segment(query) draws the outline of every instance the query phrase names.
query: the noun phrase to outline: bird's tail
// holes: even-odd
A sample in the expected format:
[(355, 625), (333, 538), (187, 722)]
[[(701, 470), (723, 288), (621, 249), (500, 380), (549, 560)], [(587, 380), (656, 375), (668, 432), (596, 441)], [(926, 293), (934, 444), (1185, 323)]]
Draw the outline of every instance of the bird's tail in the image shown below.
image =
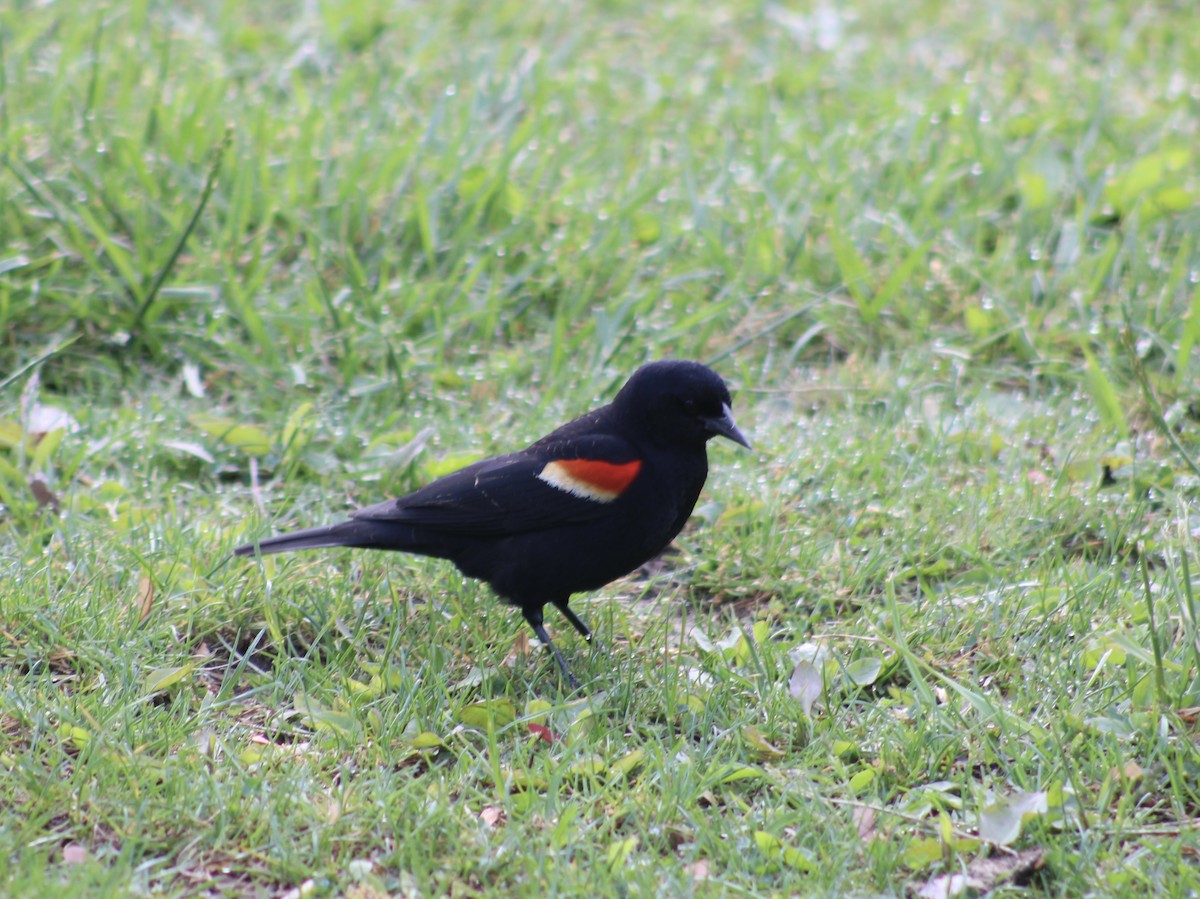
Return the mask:
[(351, 520), (336, 524), (300, 530), (275, 536), (237, 547), (233, 554), (240, 556), (262, 555), (308, 549), (335, 547), (348, 547), (382, 549), (416, 552), (422, 552), (412, 527), (391, 524), (384, 522)]

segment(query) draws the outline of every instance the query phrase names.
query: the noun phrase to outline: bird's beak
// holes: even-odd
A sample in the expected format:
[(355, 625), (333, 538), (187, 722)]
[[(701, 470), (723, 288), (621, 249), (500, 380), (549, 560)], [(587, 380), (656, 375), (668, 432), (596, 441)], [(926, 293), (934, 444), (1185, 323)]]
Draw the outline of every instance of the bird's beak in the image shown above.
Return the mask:
[(751, 448), (751, 444), (738, 427), (733, 417), (731, 409), (728, 404), (722, 404), (722, 414), (719, 418), (715, 417), (703, 419), (706, 430), (711, 434), (722, 436), (747, 448)]

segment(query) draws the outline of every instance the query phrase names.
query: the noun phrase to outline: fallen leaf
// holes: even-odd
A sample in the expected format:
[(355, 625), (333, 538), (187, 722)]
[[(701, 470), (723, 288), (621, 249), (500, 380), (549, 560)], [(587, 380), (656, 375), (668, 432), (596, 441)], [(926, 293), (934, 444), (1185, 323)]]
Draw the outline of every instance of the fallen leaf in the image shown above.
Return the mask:
[(1021, 852), (1015, 855), (999, 855), (974, 860), (968, 867), (968, 875), (979, 888), (990, 891), (1005, 881), (1010, 881), (1017, 886), (1025, 886), (1033, 875), (1044, 866), (1045, 850), (1038, 848)]
[(948, 875), (938, 875), (930, 879), (919, 889), (914, 894), (922, 899), (945, 899), (965, 893), (969, 885), (969, 878), (963, 874), (957, 873)]
[(553, 744), (557, 738), (550, 729), (544, 725), (536, 723), (530, 723), (528, 727), (531, 733), (535, 735), (549, 744)]
[(606, 768), (606, 764), (604, 760), (596, 756), (588, 756), (574, 763), (568, 768), (568, 772), (573, 776), (584, 777), (594, 776), (603, 772)]
[[(375, 862), (369, 859), (354, 859), (349, 862), (347, 866), (347, 871), (350, 877), (356, 881), (362, 881), (371, 876), (375, 869)], [(384, 895), (381, 893), (377, 894), (373, 892), (356, 892), (353, 889), (346, 894), (353, 896), (361, 896), (365, 899), (375, 895)]]
[(146, 673), (144, 677), (143, 696), (149, 696), (167, 690), (185, 680), (196, 667), (193, 662), (182, 666), (173, 666), (154, 669)]
[(155, 593), (154, 583), (148, 575), (143, 574), (139, 581), (136, 605), (138, 612), (138, 623), (142, 624), (150, 614), (152, 610)]
[(876, 837), (875, 823), (876, 819), (876, 812), (873, 808), (862, 806), (855, 806), (852, 811), (852, 818), (860, 838), (864, 842), (869, 842)]
[(271, 442), (265, 431), (257, 426), (238, 422), (229, 418), (209, 413), (197, 413), (189, 416), (188, 421), (193, 425), (221, 442), (240, 450), (248, 456), (263, 456), (271, 451)]
[(186, 361), (183, 366), (183, 373), (184, 383), (188, 393), (193, 397), (202, 399), (205, 395), (205, 387), (201, 378), (199, 365), (190, 361)]
[(13, 449), (20, 445), (25, 439), (25, 433), (23, 428), (16, 422), (10, 419), (4, 418), (0, 418), (0, 448), (5, 449)]
[(83, 846), (75, 843), (70, 843), (63, 847), (62, 853), (64, 863), (69, 864), (81, 864), (87, 861), (88, 857), (87, 849)]
[(490, 806), (484, 808), (479, 816), (480, 820), (488, 826), (493, 827), (504, 820), (505, 814), (502, 808)]
[(415, 736), (409, 741), (410, 745), (414, 749), (423, 751), (430, 750), (439, 750), (447, 747), (447, 745), (442, 737), (433, 732), (427, 731), (423, 731)]
[(1141, 779), (1144, 775), (1144, 771), (1136, 761), (1130, 760), (1118, 769), (1115, 766), (1110, 773), (1113, 778), (1122, 779), (1132, 782)]
[(912, 892), (922, 899), (943, 899), (964, 894), (969, 890), (972, 894), (989, 893), (1007, 882), (1019, 887), (1027, 885), (1032, 875), (1044, 866), (1044, 849), (1034, 849), (1012, 855), (1000, 855), (972, 860), (966, 871), (950, 875), (942, 874), (931, 878)]
[(625, 775), (632, 771), (643, 763), (645, 756), (645, 749), (638, 748), (631, 751), (608, 767), (610, 775), (614, 777)]
[(545, 720), (548, 714), (553, 708), (552, 704), (544, 700), (535, 698), (527, 701), (525, 705), (525, 716), (530, 720), (537, 721), (541, 721)]
[(811, 716), (811, 711), (814, 705), (821, 696), (823, 691), (823, 678), (820, 671), (811, 663), (807, 661), (800, 661), (796, 665), (789, 680), (789, 691), (791, 696), (799, 702), (802, 710), (806, 716)]
[(70, 414), (61, 409), (36, 402), (29, 410), (28, 417), (26, 421), (26, 431), (35, 441), (56, 430), (64, 430), (69, 433), (73, 433), (79, 430), (79, 424)]
[(609, 846), (607, 852), (607, 861), (610, 870), (615, 872), (624, 868), (630, 856), (638, 846), (639, 840), (636, 835), (622, 840), (616, 841)]
[(53, 512), (58, 513), (60, 506), (59, 499), (50, 489), (44, 478), (38, 474), (30, 478), (29, 487), (40, 508), (48, 508)]
[(933, 837), (920, 837), (913, 840), (906, 846), (902, 857), (905, 864), (916, 871), (940, 861), (943, 857), (943, 848), (940, 840)]
[(869, 686), (877, 680), (882, 670), (883, 662), (881, 658), (875, 657), (864, 657), (852, 662), (845, 667), (845, 676), (856, 686)]
[(980, 811), (978, 830), (979, 836), (986, 841), (1006, 845), (1015, 841), (1020, 835), (1022, 824), (1026, 816), (1033, 817), (1045, 814), (1049, 808), (1047, 792), (1042, 791), (1036, 792), (1023, 792), (1010, 797), (998, 800)]
[(163, 441), (163, 446), (185, 454), (191, 455), (209, 464), (215, 464), (215, 457), (203, 447), (195, 443), (184, 441)]
[(743, 738), (758, 754), (767, 758), (778, 758), (784, 756), (785, 752), (774, 745), (755, 727), (751, 725), (743, 726), (741, 731)]
[(280, 899), (303, 899), (303, 897), (314, 894), (317, 888), (317, 884), (316, 880), (312, 878), (308, 878), (299, 885), (281, 894)]
[(527, 657), (530, 652), (530, 642), (528, 634), (521, 630), (514, 639), (510, 653), (507, 661)]
[(852, 775), (847, 783), (848, 788), (852, 794), (858, 794), (862, 792), (875, 780), (878, 775), (877, 769), (871, 767), (866, 767)]
[(748, 779), (756, 779), (764, 776), (762, 769), (748, 765), (737, 765), (733, 763), (728, 763), (717, 768), (713, 775), (713, 779), (715, 783), (725, 784)]
[(517, 715), (515, 707), (511, 700), (504, 698), (475, 702), (464, 707), (459, 714), (459, 719), (462, 724), (481, 730), (489, 731), (496, 727), (506, 726), (514, 722)]
[(326, 706), (309, 694), (301, 692), (294, 695), (294, 707), (306, 725), (316, 730), (330, 730), (344, 736), (357, 734), (359, 727), (357, 719), (350, 713)]
[(773, 861), (782, 863), (788, 867), (804, 872), (811, 872), (816, 870), (816, 865), (805, 853), (785, 843), (779, 838), (765, 831), (755, 831), (753, 835), (757, 847), (761, 853)]

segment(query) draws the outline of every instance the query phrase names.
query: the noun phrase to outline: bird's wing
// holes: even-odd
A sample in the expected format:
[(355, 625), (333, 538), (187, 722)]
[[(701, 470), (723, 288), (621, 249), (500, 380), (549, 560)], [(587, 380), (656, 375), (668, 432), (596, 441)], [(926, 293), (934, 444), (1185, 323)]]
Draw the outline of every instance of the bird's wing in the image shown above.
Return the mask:
[(540, 441), (525, 451), (481, 461), (444, 477), (404, 497), (351, 512), (353, 519), (395, 522), (466, 537), (494, 537), (528, 532), (587, 521), (602, 515), (633, 484), (643, 465), (634, 447), (621, 438), (607, 435), (581, 435), (558, 441)]

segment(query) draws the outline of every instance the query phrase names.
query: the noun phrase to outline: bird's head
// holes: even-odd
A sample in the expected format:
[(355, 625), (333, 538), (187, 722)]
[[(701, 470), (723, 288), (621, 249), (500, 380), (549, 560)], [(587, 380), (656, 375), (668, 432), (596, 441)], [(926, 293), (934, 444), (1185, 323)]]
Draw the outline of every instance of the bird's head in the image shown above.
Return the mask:
[(613, 405), (622, 417), (635, 423), (640, 433), (663, 445), (702, 445), (714, 436), (721, 436), (749, 448), (751, 444), (737, 426), (732, 414), (730, 392), (720, 376), (704, 365), (689, 361), (660, 361), (641, 366), (616, 395)]

